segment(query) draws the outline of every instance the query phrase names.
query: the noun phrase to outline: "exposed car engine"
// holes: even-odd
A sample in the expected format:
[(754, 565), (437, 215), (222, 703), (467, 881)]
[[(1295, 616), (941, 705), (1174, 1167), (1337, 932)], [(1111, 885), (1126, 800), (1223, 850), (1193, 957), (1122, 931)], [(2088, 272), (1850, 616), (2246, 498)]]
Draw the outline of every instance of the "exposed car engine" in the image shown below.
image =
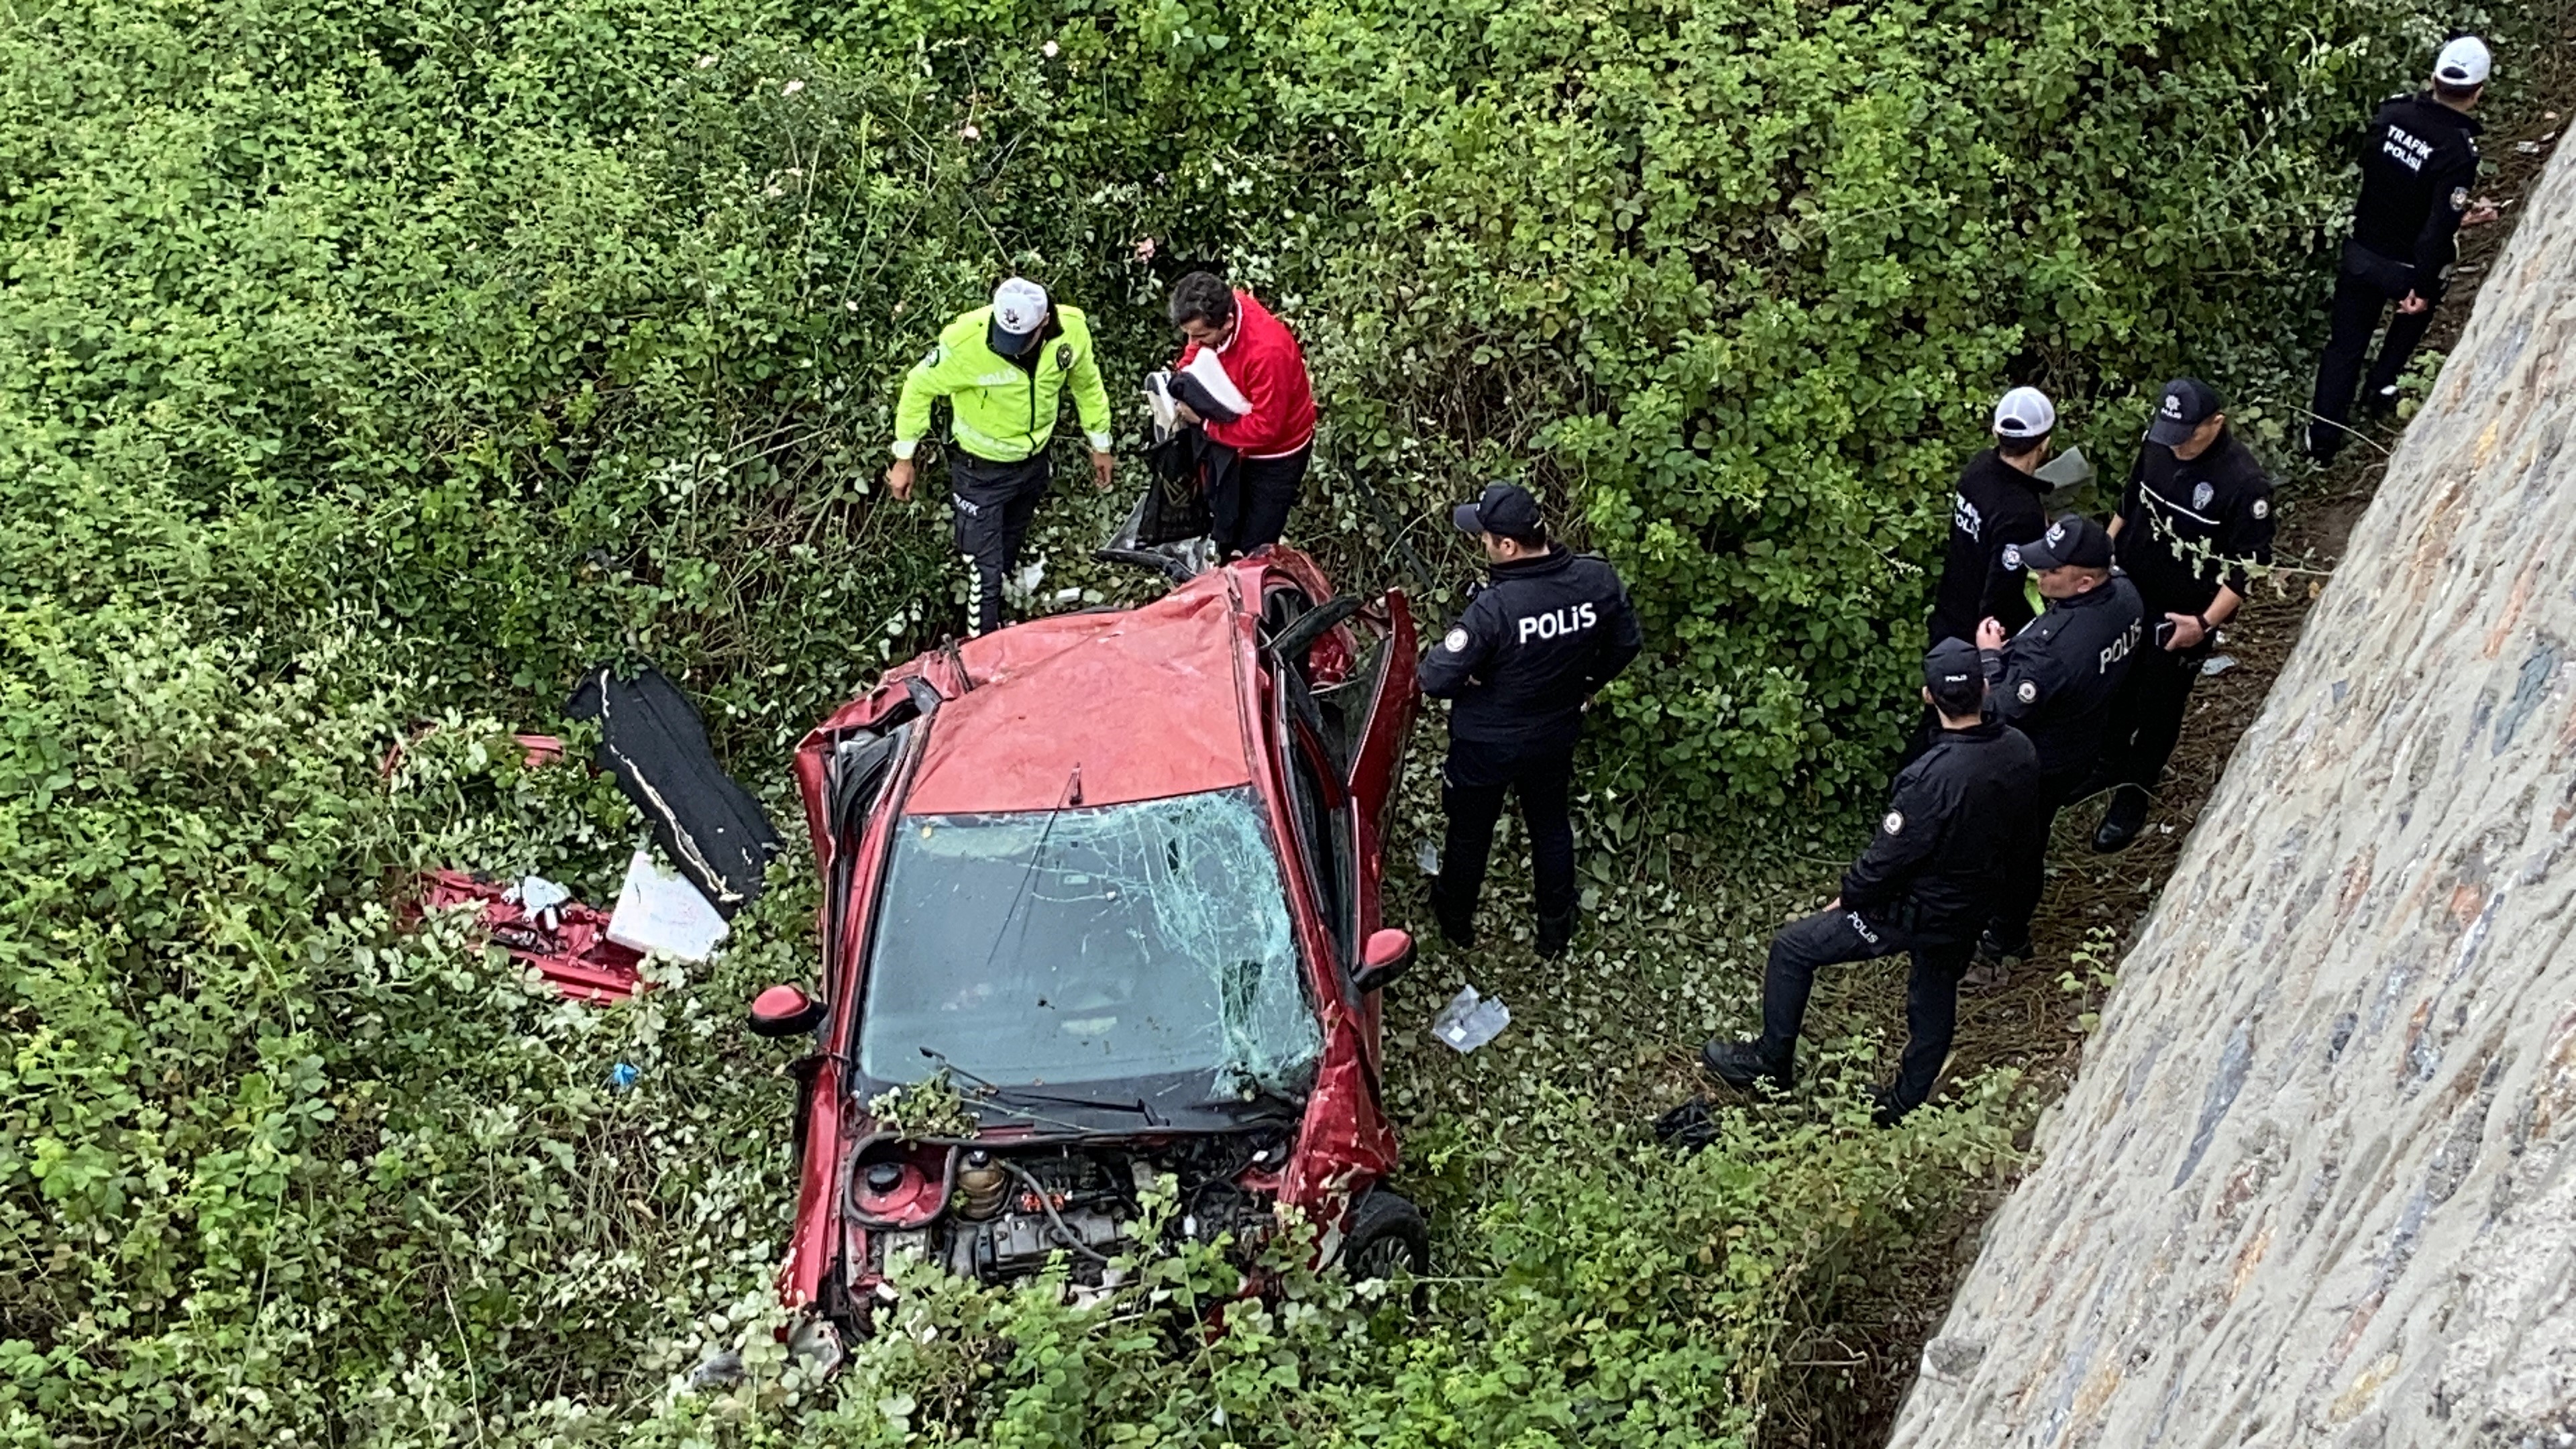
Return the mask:
[(1230, 1233), (1236, 1246), (1248, 1248), (1265, 1237), (1272, 1224), (1267, 1179), (1287, 1156), (1286, 1132), (1266, 1129), (1095, 1148), (1062, 1144), (908, 1146), (881, 1140), (861, 1155), (849, 1185), (851, 1216), (869, 1231), (868, 1272), (877, 1277), (908, 1258), (936, 1262), (955, 1275), (993, 1284), (1034, 1274), (1063, 1252), (1075, 1283), (1097, 1286), (1144, 1216), (1149, 1195), (1172, 1193), (1176, 1209), (1165, 1233), (1189, 1240), (1214, 1241)]

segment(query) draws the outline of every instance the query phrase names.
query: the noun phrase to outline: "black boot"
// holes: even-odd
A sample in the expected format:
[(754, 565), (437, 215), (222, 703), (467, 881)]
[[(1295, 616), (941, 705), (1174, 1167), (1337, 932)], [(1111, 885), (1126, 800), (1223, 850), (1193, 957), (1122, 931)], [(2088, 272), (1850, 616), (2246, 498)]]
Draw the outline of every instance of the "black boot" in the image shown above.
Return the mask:
[(1790, 1062), (1783, 1061), (1775, 1065), (1762, 1054), (1757, 1042), (1713, 1040), (1703, 1046), (1700, 1058), (1705, 1069), (1727, 1085), (1740, 1090), (1749, 1090), (1765, 1079), (1784, 1091), (1790, 1084)]
[(1559, 915), (1552, 916), (1543, 914), (1537, 919), (1536, 950), (1541, 959), (1558, 960), (1566, 954), (1577, 923), (1577, 911), (1571, 909)]
[(2115, 792), (2092, 842), (2092, 847), (2096, 853), (2115, 853), (2126, 848), (2140, 832), (2147, 821), (2151, 798), (2143, 787), (2131, 784), (2122, 786)]
[(1473, 901), (1466, 902), (1461, 906), (1453, 906), (1445, 889), (1445, 877), (1434, 876), (1430, 891), (1432, 909), (1442, 937), (1451, 944), (1462, 949), (1471, 948), (1476, 944)]

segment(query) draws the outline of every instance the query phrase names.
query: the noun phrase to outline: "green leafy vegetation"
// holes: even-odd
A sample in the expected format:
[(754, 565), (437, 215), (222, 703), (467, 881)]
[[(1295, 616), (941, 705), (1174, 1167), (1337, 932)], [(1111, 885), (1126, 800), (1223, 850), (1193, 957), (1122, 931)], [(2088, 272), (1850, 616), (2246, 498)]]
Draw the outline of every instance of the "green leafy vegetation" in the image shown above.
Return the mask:
[[(2123, 452), (2141, 390), (2188, 361), (2227, 387), (2272, 375), (2340, 188), (2329, 140), (2434, 37), (2393, 0), (1826, 7), (1783, 0), (1316, 0), (1286, 5), (638, 0), (13, 4), (0, 26), (0, 1172), (0, 1435), (12, 1443), (847, 1442), (1750, 1443), (1794, 1341), (2005, 1151), (2012, 1119), (1990, 1081), (1893, 1134), (1864, 1131), (1853, 1093), (1877, 1045), (1854, 1039), (1823, 1106), (1744, 1115), (1689, 1159), (1645, 1147), (1634, 1123), (1681, 1093), (1688, 1042), (1740, 1018), (1761, 938), (1795, 896), (1733, 856), (1630, 870), (1680, 831), (1760, 820), (1794, 850), (1880, 785), (1952, 468), (2006, 379), (2043, 381), (2096, 456)], [(1115, 377), (1167, 356), (1157, 281), (1174, 258), (1222, 258), (1302, 330), (1327, 421), (1324, 462), (1295, 527), (1342, 580), (1387, 584), (1403, 544), (1466, 576), (1435, 505), (1498, 470), (1525, 475), (1633, 580), (1650, 652), (1608, 698), (1592, 809), (1606, 931), (1574, 973), (1526, 980), (1512, 1039), (1459, 1061), (1401, 1032), (1391, 1075), (1440, 1275), (1423, 1322), (1305, 1277), (1215, 1339), (1171, 1331), (1172, 1303), (1225, 1296), (1233, 1269), (1202, 1253), (1155, 1261), (1102, 1304), (929, 1288), (828, 1387), (779, 1366), (767, 1293), (792, 1193), (780, 1056), (740, 1027), (754, 989), (813, 975), (809, 862), (792, 850), (720, 961), (612, 1010), (562, 1003), (446, 920), (406, 921), (401, 880), (432, 864), (544, 871), (605, 902), (639, 826), (604, 781), (519, 766), (504, 727), (547, 727), (582, 665), (648, 656), (686, 677), (736, 767), (786, 820), (785, 743), (883, 667), (957, 627), (963, 584), (938, 513), (878, 496), (894, 381), (949, 315), (1017, 267), (1091, 313)], [(1051, 502), (1031, 608), (1134, 591), (1081, 559), (1121, 500)], [(748, 1344), (745, 1387), (689, 1399), (670, 1384), (708, 1350)]]

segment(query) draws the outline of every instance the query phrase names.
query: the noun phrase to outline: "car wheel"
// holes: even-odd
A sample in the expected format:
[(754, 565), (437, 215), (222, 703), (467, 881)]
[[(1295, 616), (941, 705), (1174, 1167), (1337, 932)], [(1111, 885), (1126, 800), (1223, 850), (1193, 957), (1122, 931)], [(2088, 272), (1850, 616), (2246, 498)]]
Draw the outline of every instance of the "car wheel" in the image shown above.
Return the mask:
[[(1362, 1195), (1355, 1205), (1346, 1233), (1341, 1258), (1345, 1275), (1353, 1281), (1390, 1280), (1406, 1275), (1419, 1279), (1429, 1275), (1428, 1225), (1420, 1209), (1401, 1195), (1376, 1187)], [(1424, 1289), (1417, 1283), (1411, 1296), (1414, 1311), (1423, 1308)]]

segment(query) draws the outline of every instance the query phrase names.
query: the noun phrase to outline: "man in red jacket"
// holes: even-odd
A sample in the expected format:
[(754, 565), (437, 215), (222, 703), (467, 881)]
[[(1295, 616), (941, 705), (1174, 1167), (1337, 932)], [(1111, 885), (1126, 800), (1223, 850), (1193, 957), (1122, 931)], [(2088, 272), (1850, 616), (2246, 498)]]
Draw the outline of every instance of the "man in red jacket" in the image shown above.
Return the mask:
[(1309, 465), (1316, 413), (1302, 349), (1287, 327), (1246, 291), (1230, 290), (1214, 273), (1196, 272), (1181, 277), (1171, 292), (1168, 314), (1187, 342), (1174, 370), (1183, 373), (1208, 352), (1247, 407), (1233, 416), (1204, 415), (1185, 404), (1175, 410), (1182, 421), (1200, 423), (1209, 439), (1235, 450), (1240, 459), (1229, 480), (1210, 492), (1213, 540), (1223, 554), (1233, 557), (1279, 540)]

